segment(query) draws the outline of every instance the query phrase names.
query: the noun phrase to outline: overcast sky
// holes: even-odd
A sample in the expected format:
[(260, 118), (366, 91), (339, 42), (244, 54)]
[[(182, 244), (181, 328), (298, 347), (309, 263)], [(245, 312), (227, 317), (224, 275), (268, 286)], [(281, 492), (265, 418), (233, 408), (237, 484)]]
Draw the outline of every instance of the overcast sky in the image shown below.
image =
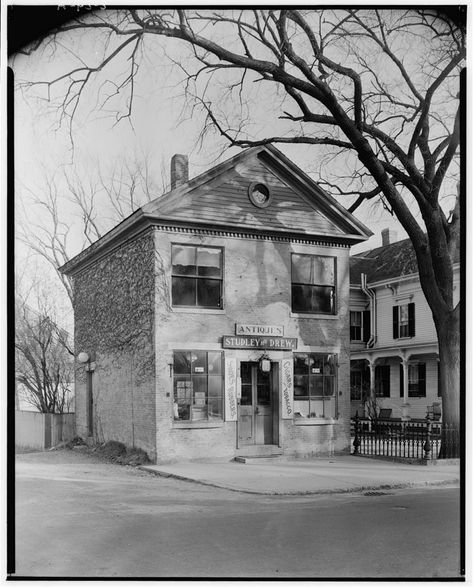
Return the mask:
[[(195, 112), (190, 119), (185, 109), (180, 71), (171, 65), (167, 55), (177, 56), (169, 41), (158, 39), (148, 48), (137, 79), (135, 102), (131, 119), (115, 124), (115, 113), (113, 107), (99, 108), (97, 101), (97, 92), (90, 92), (84, 100), (73, 125), (74, 150), (71, 149), (71, 140), (67, 120), (58, 126), (58, 111), (54, 104), (45, 100), (45, 87), (17, 89), (15, 93), (15, 151), (17, 208), (25, 212), (32, 222), (41, 223), (42, 213), (41, 206), (30, 204), (33, 196), (41, 198), (45, 188), (45, 178), (55, 176), (60, 187), (62, 170), (92, 173), (98, 166), (106, 170), (116, 162), (129, 158), (149, 157), (157, 197), (161, 194), (163, 165), (167, 171), (173, 153), (183, 153), (189, 156), (191, 178), (239, 151), (233, 148), (220, 157), (224, 141), (210, 134), (200, 149), (195, 145), (202, 126), (202, 117)], [(29, 57), (15, 56), (13, 63), (16, 83), (33, 80), (50, 80), (65, 70), (64, 65), (76, 59), (60, 47), (54, 52), (36, 53)], [(355, 248), (354, 252), (379, 246), (381, 229), (389, 226), (398, 233), (398, 238), (405, 238), (406, 234), (395, 219), (380, 207), (366, 202), (355, 215), (375, 233), (369, 241)], [(316, 180), (314, 160), (319, 156), (318, 147), (277, 145), (279, 149)], [(72, 208), (64, 200), (64, 217), (70, 225), (70, 253), (75, 254), (80, 251), (82, 238), (79, 225), (75, 226)], [(97, 59), (95, 42), (85, 35), (76, 41), (74, 47), (84, 61), (91, 64)], [(38, 263), (33, 262), (26, 249), (20, 245), (17, 251), (18, 263), (26, 263), (35, 272)], [(111, 71), (111, 77), (121, 73), (118, 68)], [(260, 110), (264, 119), (264, 100)], [(348, 205), (350, 201), (341, 199), (342, 204)]]

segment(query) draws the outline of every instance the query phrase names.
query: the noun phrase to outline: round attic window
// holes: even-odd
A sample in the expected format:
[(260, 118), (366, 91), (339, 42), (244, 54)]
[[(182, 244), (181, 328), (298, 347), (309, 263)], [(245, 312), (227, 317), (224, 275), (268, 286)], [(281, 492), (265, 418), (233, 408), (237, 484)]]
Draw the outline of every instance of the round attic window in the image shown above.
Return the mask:
[(252, 204), (260, 208), (266, 208), (271, 203), (272, 195), (270, 189), (266, 184), (260, 183), (251, 183), (248, 190), (249, 198)]

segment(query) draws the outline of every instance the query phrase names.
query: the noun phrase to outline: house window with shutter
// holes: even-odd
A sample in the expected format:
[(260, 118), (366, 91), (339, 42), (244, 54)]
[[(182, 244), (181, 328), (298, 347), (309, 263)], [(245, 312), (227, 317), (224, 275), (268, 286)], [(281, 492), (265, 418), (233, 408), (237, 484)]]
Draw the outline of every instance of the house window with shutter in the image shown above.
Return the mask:
[(408, 370), (408, 396), (413, 398), (416, 397), (426, 397), (426, 367), (425, 363), (418, 363), (416, 364), (410, 364)]
[(393, 306), (393, 339), (413, 337), (415, 336), (415, 303), (402, 304), (404, 305)]
[(360, 341), (367, 342), (370, 337), (370, 310), (366, 311), (350, 311), (350, 339), (353, 341)]

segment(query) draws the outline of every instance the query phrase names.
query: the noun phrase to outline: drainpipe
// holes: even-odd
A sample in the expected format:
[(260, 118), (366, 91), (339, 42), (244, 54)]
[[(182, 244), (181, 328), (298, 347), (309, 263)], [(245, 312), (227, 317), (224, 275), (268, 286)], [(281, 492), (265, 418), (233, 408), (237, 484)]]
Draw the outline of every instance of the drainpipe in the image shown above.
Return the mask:
[(367, 276), (364, 272), (361, 275), (361, 288), (363, 292), (369, 297), (370, 301), (370, 319), (371, 328), (370, 337), (366, 344), (367, 348), (373, 348), (375, 341), (377, 328), (376, 327), (376, 296), (374, 292), (367, 287)]

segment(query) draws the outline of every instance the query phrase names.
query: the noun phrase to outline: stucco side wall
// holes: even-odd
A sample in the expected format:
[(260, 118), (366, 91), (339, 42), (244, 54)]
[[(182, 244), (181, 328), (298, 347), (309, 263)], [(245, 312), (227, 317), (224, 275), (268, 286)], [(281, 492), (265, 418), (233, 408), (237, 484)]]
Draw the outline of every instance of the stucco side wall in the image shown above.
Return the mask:
[[(284, 325), (284, 336), (298, 338), (299, 351), (337, 353), (339, 362), (338, 377), (338, 391), (339, 419), (335, 424), (294, 426), (290, 420), (280, 426), (280, 442), (288, 454), (309, 455), (317, 451), (329, 454), (332, 449), (338, 451), (347, 450), (349, 446), (349, 319), (348, 307), (349, 299), (348, 248), (302, 244), (252, 238), (222, 237), (175, 232), (156, 231), (156, 355), (157, 391), (156, 413), (157, 429), (156, 440), (158, 461), (199, 458), (205, 456), (233, 456), (236, 448), (237, 434), (235, 422), (224, 422), (216, 428), (182, 429), (173, 422), (173, 382), (171, 366), (173, 349), (222, 350), (222, 336), (235, 333), (235, 323)], [(171, 308), (171, 247), (172, 243), (214, 246), (224, 246), (224, 310), (200, 310)], [(291, 314), (291, 253), (317, 254), (337, 257), (337, 316), (305, 316)]]
[[(95, 358), (95, 370), (92, 377), (94, 408), (94, 436), (97, 441), (118, 440), (128, 445), (142, 448), (148, 452), (151, 458), (155, 458), (155, 379), (154, 324), (153, 316), (155, 295), (154, 280), (154, 232), (149, 231), (129, 241), (82, 271), (74, 277), (75, 347), (77, 353), (84, 351)], [(83, 365), (76, 364), (76, 415), (77, 435), (87, 437), (87, 411), (86, 372)]]

